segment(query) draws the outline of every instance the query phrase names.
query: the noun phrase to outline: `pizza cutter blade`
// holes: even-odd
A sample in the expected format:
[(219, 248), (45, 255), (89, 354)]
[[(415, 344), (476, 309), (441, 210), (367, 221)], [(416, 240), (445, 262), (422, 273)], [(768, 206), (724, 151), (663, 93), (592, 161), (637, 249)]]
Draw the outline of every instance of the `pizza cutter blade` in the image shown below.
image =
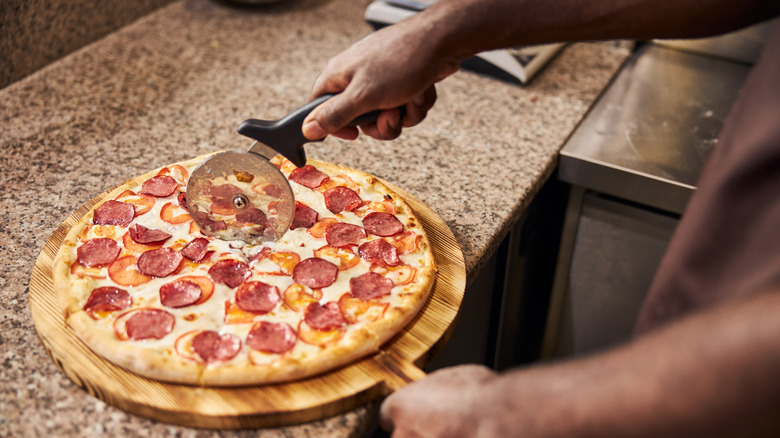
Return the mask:
[[(300, 168), (306, 163), (304, 144), (312, 141), (302, 135), (302, 125), (306, 116), (315, 108), (334, 95), (324, 95), (300, 107), (280, 120), (272, 121), (248, 119), (239, 126), (238, 133), (257, 140), (248, 151), (231, 151), (219, 153), (203, 162), (193, 171), (188, 183), (186, 195), (188, 209), (192, 218), (204, 234), (224, 240), (240, 240), (250, 244), (257, 244), (279, 240), (290, 228), (294, 217), (295, 201), (291, 186), (279, 169), (268, 161), (279, 153)], [(376, 121), (380, 111), (363, 114), (348, 125), (357, 126)]]
[(295, 205), (293, 193), (289, 183), (279, 169), (262, 156), (252, 152), (238, 151), (228, 151), (217, 154), (201, 163), (191, 174), (187, 187), (186, 200), (190, 215), (204, 234), (224, 240), (240, 240), (250, 244), (257, 244), (279, 240), (289, 228), (293, 220)]

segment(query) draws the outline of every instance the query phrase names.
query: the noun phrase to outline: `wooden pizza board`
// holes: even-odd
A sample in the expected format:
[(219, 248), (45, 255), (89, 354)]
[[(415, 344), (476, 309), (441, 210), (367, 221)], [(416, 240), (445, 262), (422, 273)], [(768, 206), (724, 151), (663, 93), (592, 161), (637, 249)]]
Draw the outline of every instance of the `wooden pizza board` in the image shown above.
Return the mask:
[(443, 220), (431, 209), (399, 188), (384, 182), (401, 195), (413, 209), (428, 234), (438, 266), (435, 284), (429, 299), (411, 323), (373, 355), (321, 375), (289, 383), (241, 387), (202, 387), (156, 381), (132, 373), (98, 356), (82, 343), (66, 323), (53, 290), (52, 277), (53, 260), (67, 232), (95, 205), (103, 201), (111, 190), (98, 195), (72, 214), (53, 234), (43, 248), (34, 266), (30, 281), (30, 303), (33, 320), (43, 345), (58, 367), (81, 388), (107, 403), (132, 413), (165, 422), (194, 427), (229, 429), (275, 427), (317, 420), (353, 409), (425, 376), (421, 369), (450, 335), (462, 301), (466, 282), (465, 266), (462, 253), (452, 233)]

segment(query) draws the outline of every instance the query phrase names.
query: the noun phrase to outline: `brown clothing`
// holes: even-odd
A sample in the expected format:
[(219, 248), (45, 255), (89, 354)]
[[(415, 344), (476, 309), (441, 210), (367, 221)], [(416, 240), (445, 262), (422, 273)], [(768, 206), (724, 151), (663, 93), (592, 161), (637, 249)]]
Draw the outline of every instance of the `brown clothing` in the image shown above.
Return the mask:
[(780, 25), (769, 39), (760, 58), (749, 75), (725, 123), (717, 144), (700, 178), (695, 192), (678, 226), (657, 272), (639, 316), (635, 333), (639, 334), (696, 310), (732, 299), (767, 292), (780, 292)]

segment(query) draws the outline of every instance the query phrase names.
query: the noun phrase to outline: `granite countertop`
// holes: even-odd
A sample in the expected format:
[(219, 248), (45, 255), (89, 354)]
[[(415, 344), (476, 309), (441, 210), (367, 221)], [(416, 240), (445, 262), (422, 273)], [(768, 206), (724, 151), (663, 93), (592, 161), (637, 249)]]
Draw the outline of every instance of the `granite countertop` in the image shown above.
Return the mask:
[[(362, 19), (367, 0), (304, 0), (255, 9), (237, 8), (207, 0), (177, 1), (5, 88), (0, 93), (0, 356), (0, 436), (9, 436), (227, 436), (360, 436), (376, 421), (375, 404), (313, 423), (276, 429), (236, 432), (199, 430), (159, 423), (115, 409), (81, 390), (56, 368), (39, 342), (29, 311), (28, 283), (35, 260), (49, 236), (79, 206), (106, 189), (148, 170), (217, 150), (247, 148), (250, 142), (234, 132), (239, 122), (249, 117), (275, 119), (305, 102), (314, 79), (329, 58), (372, 30)], [(434, 209), (449, 225), (463, 250), (469, 279), (473, 278), (556, 167), (557, 151), (629, 54), (625, 43), (577, 43), (565, 49), (530, 86), (520, 87), (466, 72), (459, 72), (438, 85), (439, 102), (426, 120), (391, 143), (362, 138), (353, 143), (332, 139), (306, 148), (309, 156), (364, 170), (396, 184)]]

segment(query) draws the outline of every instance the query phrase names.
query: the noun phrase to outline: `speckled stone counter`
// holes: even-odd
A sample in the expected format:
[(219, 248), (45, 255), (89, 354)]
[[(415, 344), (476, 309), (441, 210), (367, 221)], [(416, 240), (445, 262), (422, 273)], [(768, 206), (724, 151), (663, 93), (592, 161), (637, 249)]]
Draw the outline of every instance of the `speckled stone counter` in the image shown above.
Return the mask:
[[(375, 421), (375, 407), (364, 407), (335, 417), (303, 425), (257, 431), (207, 431), (169, 425), (134, 416), (107, 405), (81, 390), (56, 368), (39, 343), (29, 311), (28, 281), (34, 263), (47, 238), (73, 211), (100, 192), (147, 170), (221, 149), (248, 148), (250, 141), (234, 133), (238, 123), (248, 117), (276, 119), (306, 101), (312, 83), (328, 58), (371, 31), (361, 18), (367, 2), (348, 0), (306, 0), (257, 9), (233, 8), (206, 0), (177, 1), (0, 91), (0, 381), (0, 436), (233, 436), (346, 437), (362, 435)], [(624, 44), (586, 43), (569, 46), (529, 87), (519, 87), (466, 72), (457, 73), (439, 85), (439, 102), (426, 120), (391, 143), (362, 138), (353, 143), (332, 139), (306, 148), (310, 156), (367, 171), (398, 185), (433, 208), (450, 226), (462, 248), (469, 278), (473, 278), (556, 167), (557, 151), (628, 55)]]
[(173, 0), (135, 0), (130, 2), (122, 0), (3, 0), (0, 5), (0, 28), (3, 34), (0, 43), (0, 87), (3, 87), (95, 40), (127, 24), (172, 1)]

